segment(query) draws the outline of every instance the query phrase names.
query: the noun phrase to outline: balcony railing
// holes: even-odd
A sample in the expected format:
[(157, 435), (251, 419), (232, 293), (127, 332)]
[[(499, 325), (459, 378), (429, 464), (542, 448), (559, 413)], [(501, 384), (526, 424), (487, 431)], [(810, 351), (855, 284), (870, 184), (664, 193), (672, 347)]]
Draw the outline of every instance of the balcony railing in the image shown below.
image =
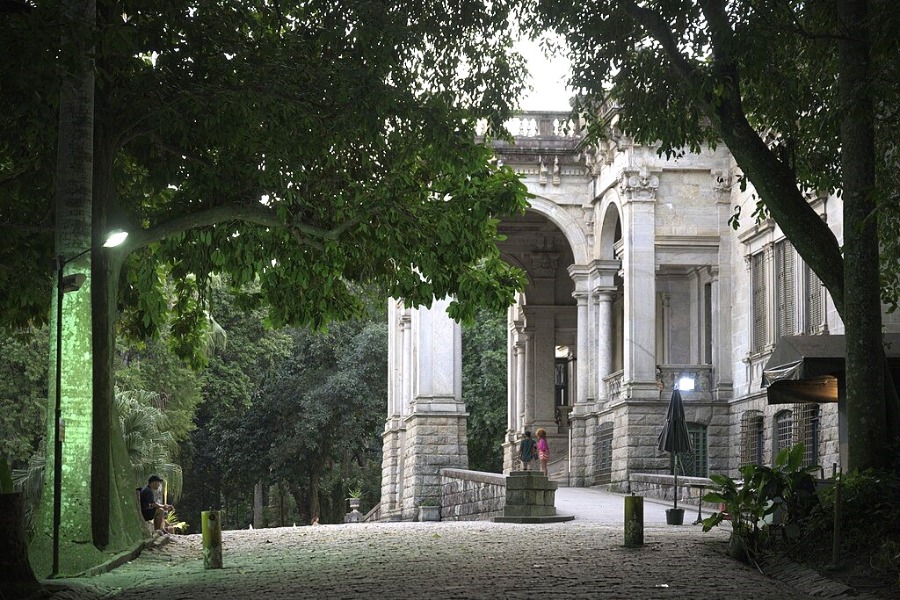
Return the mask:
[[(509, 133), (516, 138), (551, 138), (574, 139), (582, 136), (580, 124), (571, 120), (569, 112), (522, 112), (506, 121), (505, 126)], [(480, 123), (476, 131), (481, 136), (486, 130), (486, 124)]]

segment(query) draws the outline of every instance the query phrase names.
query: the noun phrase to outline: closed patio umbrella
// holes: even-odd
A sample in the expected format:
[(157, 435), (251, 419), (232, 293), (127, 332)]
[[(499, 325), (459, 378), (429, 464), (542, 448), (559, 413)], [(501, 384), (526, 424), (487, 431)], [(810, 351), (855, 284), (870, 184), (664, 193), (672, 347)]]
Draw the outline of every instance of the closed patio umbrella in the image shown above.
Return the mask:
[(678, 490), (677, 486), (678, 454), (684, 452), (690, 452), (692, 448), (686, 422), (682, 397), (679, 390), (674, 388), (668, 407), (666, 421), (663, 428), (658, 437), (658, 450), (669, 452), (674, 455), (674, 483), (675, 487), (674, 500), (674, 508), (677, 509), (677, 502)]

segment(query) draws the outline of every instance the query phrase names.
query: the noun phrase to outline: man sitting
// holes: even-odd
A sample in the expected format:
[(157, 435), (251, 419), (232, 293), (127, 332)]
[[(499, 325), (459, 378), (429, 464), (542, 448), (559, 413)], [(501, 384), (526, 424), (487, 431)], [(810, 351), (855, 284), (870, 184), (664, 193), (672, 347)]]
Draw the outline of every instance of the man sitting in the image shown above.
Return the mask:
[(153, 520), (153, 530), (164, 531), (164, 524), (166, 515), (166, 511), (172, 510), (172, 505), (164, 504), (157, 501), (156, 494), (160, 487), (163, 481), (159, 476), (154, 474), (149, 477), (147, 486), (140, 490), (140, 505), (143, 518), (147, 521)]

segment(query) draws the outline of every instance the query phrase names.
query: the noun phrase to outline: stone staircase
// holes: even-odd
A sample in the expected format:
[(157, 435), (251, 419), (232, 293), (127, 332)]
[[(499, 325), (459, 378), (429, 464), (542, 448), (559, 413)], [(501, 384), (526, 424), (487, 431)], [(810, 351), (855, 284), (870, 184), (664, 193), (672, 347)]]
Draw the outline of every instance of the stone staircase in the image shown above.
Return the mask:
[(548, 464), (548, 476), (549, 480), (562, 486), (569, 486), (569, 459), (567, 455), (551, 461)]

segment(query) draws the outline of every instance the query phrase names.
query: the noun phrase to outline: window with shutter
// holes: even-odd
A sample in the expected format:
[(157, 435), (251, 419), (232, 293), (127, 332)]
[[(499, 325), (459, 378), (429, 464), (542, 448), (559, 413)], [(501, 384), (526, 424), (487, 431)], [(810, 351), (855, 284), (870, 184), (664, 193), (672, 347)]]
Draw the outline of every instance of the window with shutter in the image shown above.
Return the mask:
[(775, 244), (775, 278), (776, 307), (777, 311), (776, 320), (776, 338), (795, 333), (795, 301), (794, 250), (789, 241), (783, 240)]
[(807, 265), (804, 270), (805, 278), (806, 298), (805, 296), (806, 304), (805, 308), (806, 320), (804, 330), (807, 334), (819, 333), (821, 331), (824, 318), (823, 295), (822, 285), (821, 281), (812, 269)]
[(767, 327), (765, 271), (764, 253), (760, 252), (751, 257), (752, 306), (753, 324), (752, 352), (761, 352), (766, 345), (766, 331)]

